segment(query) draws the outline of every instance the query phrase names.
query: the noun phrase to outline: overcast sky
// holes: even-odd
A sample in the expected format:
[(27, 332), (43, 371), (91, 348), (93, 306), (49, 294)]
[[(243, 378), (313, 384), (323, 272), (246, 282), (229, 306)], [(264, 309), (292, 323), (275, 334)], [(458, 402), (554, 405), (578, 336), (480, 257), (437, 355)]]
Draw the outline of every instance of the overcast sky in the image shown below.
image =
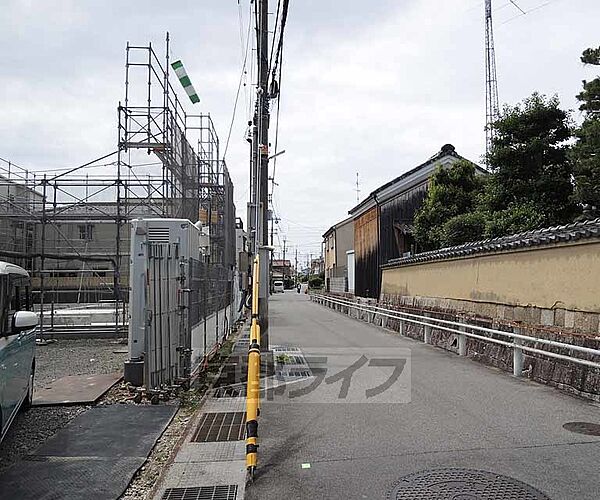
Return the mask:
[[(290, 257), (297, 245), (302, 258), (320, 251), (321, 234), (333, 224), (343, 219), (356, 203), (355, 181), (359, 172), (361, 198), (380, 185), (431, 157), (446, 143), (453, 143), (459, 153), (478, 163), (484, 150), (485, 95), (483, 2), (475, 0), (291, 0), (286, 36), (278, 148), (287, 150), (277, 161), (275, 207), (281, 219), (279, 239), (287, 238)], [(209, 0), (181, 1), (54, 0), (1, 0), (0, 19), (0, 115), (0, 156), (32, 170), (56, 169), (79, 165), (116, 149), (116, 106), (124, 94), (125, 42), (144, 44), (150, 41), (163, 53), (165, 31), (171, 32), (171, 56), (182, 59), (202, 101), (195, 106), (185, 103), (190, 113), (211, 112), (223, 144), (227, 137), (240, 72), (248, 20), (249, 0)], [(514, 103), (536, 91), (559, 95), (563, 108), (576, 109), (582, 79), (595, 77), (593, 69), (583, 67), (578, 58), (585, 47), (600, 45), (600, 2), (596, 0), (519, 0), (524, 16), (506, 0), (493, 1), (500, 103)], [(248, 147), (244, 137), (253, 84), (249, 67), (247, 92), (242, 92), (226, 160), (235, 185), (238, 215), (245, 218), (248, 184)]]

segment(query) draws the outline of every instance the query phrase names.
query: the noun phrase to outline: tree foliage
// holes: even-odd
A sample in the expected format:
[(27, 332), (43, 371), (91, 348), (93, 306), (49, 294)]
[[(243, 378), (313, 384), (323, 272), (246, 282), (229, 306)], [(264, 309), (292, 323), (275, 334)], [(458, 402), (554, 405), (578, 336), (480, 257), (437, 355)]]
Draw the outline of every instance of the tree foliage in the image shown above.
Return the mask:
[[(577, 97), (584, 116), (583, 124), (574, 130), (568, 111), (561, 110), (558, 97), (548, 97), (536, 93), (514, 106), (505, 106), (501, 117), (494, 125), (495, 134), (487, 160), (492, 173), (484, 180), (476, 176), (473, 165), (465, 161), (456, 163), (451, 169), (439, 170), (433, 176), (428, 194), (415, 219), (414, 234), (420, 251), (455, 245), (484, 238), (493, 238), (544, 227), (572, 222), (581, 212), (583, 206), (585, 217), (600, 217), (600, 75), (591, 81), (583, 81), (583, 90)], [(585, 64), (600, 66), (600, 47), (585, 50), (580, 59)], [(574, 137), (577, 141), (571, 146)]]
[(486, 227), (486, 218), (484, 213), (479, 211), (475, 211), (461, 214), (451, 218), (443, 225), (442, 232), (442, 246), (446, 247), (458, 245), (468, 242), (481, 240), (484, 236)]
[[(583, 81), (583, 90), (577, 97), (581, 104), (579, 109), (585, 113), (583, 124), (574, 132), (578, 140), (572, 149), (572, 157), (574, 164), (575, 192), (577, 201), (586, 207), (586, 211), (590, 217), (600, 217), (600, 76), (589, 82)], [(600, 47), (596, 49), (586, 49), (580, 59), (585, 63), (600, 66)]]
[(460, 160), (447, 168), (439, 167), (430, 179), (429, 192), (415, 218), (413, 233), (419, 249), (423, 251), (437, 249), (445, 243), (444, 224), (454, 217), (471, 211), (474, 207), (474, 202), (477, 196), (481, 191), (483, 182), (481, 176), (477, 175), (475, 167), (470, 161)]
[(544, 225), (554, 225), (569, 222), (577, 212), (577, 208), (573, 201), (572, 164), (568, 154), (569, 148), (568, 141), (572, 135), (572, 129), (568, 112), (560, 109), (557, 96), (549, 98), (535, 93), (520, 104), (513, 106), (505, 106), (502, 116), (494, 125), (496, 133), (487, 159), (493, 173), (484, 197), (484, 210), (491, 214), (508, 210), (516, 210), (523, 215), (526, 210), (514, 208), (526, 205), (532, 207), (541, 216), (538, 220)]

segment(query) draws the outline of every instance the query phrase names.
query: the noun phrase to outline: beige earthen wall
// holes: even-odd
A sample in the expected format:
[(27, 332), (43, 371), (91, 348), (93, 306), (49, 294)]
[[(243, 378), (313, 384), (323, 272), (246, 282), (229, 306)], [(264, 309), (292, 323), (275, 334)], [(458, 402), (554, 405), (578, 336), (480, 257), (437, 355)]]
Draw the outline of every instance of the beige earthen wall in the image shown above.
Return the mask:
[[(563, 326), (569, 328), (576, 327), (576, 318), (582, 328), (597, 332), (600, 309), (600, 239), (591, 239), (577, 243), (549, 245), (437, 261), (404, 265), (383, 270), (381, 297), (427, 298), (432, 300), (432, 306), (478, 313), (491, 317), (504, 317), (529, 323)], [(588, 320), (592, 323), (586, 327), (584, 323)]]

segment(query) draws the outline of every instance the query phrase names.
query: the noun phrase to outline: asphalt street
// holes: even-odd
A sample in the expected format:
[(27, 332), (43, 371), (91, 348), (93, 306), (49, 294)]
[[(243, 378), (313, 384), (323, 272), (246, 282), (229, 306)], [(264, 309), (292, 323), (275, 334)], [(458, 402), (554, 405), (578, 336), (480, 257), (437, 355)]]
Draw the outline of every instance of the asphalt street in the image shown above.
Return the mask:
[[(328, 385), (322, 399), (265, 401), (261, 410), (259, 467), (255, 482), (246, 489), (246, 499), (384, 499), (397, 481), (408, 474), (442, 468), (464, 468), (481, 470), (510, 477), (532, 486), (552, 499), (600, 499), (598, 464), (600, 460), (600, 437), (577, 434), (563, 429), (563, 424), (574, 421), (600, 423), (600, 405), (570, 396), (560, 391), (498, 370), (364, 323), (310, 302), (307, 296), (288, 291), (271, 298), (269, 307), (271, 344), (298, 347), (303, 353), (332, 352), (348, 349), (353, 353), (362, 352), (368, 360), (381, 356), (381, 350), (407, 358), (402, 375), (393, 387), (384, 392), (390, 402), (334, 401), (342, 381)], [(381, 384), (381, 373), (392, 371), (389, 367), (367, 370), (365, 365), (354, 383), (362, 388)]]

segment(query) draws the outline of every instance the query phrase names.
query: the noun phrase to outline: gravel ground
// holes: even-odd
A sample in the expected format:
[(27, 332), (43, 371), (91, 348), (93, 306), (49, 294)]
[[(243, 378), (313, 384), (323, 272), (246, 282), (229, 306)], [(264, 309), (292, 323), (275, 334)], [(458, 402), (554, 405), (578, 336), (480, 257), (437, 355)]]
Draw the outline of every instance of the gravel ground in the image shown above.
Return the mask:
[[(127, 355), (123, 353), (114, 353), (114, 351), (124, 351), (126, 346), (115, 344), (112, 340), (102, 339), (91, 339), (89, 340), (59, 340), (50, 344), (36, 347), (36, 371), (34, 387), (38, 389), (46, 386), (56, 379), (70, 375), (107, 374), (122, 370)], [(87, 406), (58, 406), (54, 407), (35, 407), (18, 415), (0, 446), (0, 472), (23, 456), (31, 453), (58, 430), (63, 427), (74, 418), (91, 407)], [(129, 394), (122, 391), (121, 397), (113, 397), (111, 402), (122, 400)]]
[(55, 380), (64, 376), (75, 375), (107, 374), (123, 370), (123, 364), (127, 357), (127, 353), (117, 353), (113, 351), (126, 351), (127, 346), (115, 343), (113, 340), (103, 339), (59, 340), (50, 344), (36, 347), (36, 365), (35, 388), (41, 388)]

